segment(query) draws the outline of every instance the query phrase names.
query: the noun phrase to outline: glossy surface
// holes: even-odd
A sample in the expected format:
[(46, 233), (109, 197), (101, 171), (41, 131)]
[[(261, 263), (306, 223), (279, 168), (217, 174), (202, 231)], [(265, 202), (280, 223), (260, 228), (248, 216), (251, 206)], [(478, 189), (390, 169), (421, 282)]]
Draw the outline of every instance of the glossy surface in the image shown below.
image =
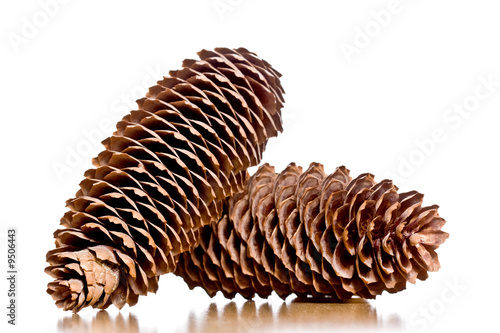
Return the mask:
[[(162, 280), (162, 287), (157, 294), (144, 297), (138, 305), (131, 308), (127, 306), (120, 311), (112, 307), (104, 311), (85, 309), (76, 315), (58, 310), (51, 306), (50, 297), (44, 297), (45, 307), (34, 317), (43, 318), (40, 329), (45, 332), (81, 333), (86, 332), (110, 333), (147, 332), (203, 333), (228, 332), (366, 332), (439, 332), (445, 328), (488, 328), (488, 320), (495, 311), (493, 307), (485, 308), (468, 306), (471, 299), (482, 299), (470, 292), (471, 283), (461, 278), (455, 278), (446, 269), (441, 273), (431, 274), (429, 280), (409, 286), (407, 290), (392, 295), (385, 293), (376, 299), (369, 301), (357, 298), (344, 303), (318, 303), (300, 300), (291, 296), (284, 302), (275, 294), (266, 299), (257, 298), (253, 301), (248, 301), (239, 296), (230, 301), (219, 295), (211, 299), (199, 288), (188, 290), (181, 278), (168, 275)], [(483, 304), (488, 304), (488, 297), (482, 297)]]
[(315, 328), (317, 330), (332, 329), (352, 326), (369, 328), (378, 327), (382, 325), (378, 320), (375, 308), (365, 301), (360, 299), (341, 304), (293, 302), (279, 306), (276, 311), (267, 303), (258, 306), (253, 302), (246, 302), (239, 309), (235, 303), (230, 303), (220, 308), (213, 302), (204, 315), (189, 321), (188, 332), (233, 332), (246, 331), (250, 332), (271, 331), (287, 331), (295, 329)]
[[(323, 331), (334, 330), (349, 328), (368, 330), (385, 328), (394, 329), (401, 328), (401, 319), (397, 316), (393, 316), (389, 322), (383, 322), (377, 315), (376, 308), (365, 300), (355, 299), (341, 304), (331, 303), (315, 303), (299, 301), (293, 301), (279, 305), (275, 309), (271, 303), (265, 302), (259, 305), (253, 301), (247, 301), (238, 306), (236, 302), (230, 302), (219, 306), (213, 301), (206, 309), (199, 314), (191, 313), (183, 326), (177, 328), (176, 332), (209, 333), (214, 332), (278, 332), (299, 331), (311, 329)], [(83, 317), (77, 314), (62, 318), (58, 322), (57, 327), (60, 332), (131, 332), (158, 331), (154, 328), (142, 327), (137, 316), (132, 313), (111, 315), (106, 311), (100, 311), (88, 318)]]

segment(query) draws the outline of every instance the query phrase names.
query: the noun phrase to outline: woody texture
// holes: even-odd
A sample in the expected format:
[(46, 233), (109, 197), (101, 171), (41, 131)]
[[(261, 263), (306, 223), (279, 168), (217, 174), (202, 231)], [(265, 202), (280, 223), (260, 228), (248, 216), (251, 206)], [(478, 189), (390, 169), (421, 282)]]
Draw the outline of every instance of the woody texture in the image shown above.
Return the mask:
[(425, 280), (430, 272), (437, 271), (440, 266), (436, 250), (449, 236), (441, 230), (446, 221), (437, 213), (438, 205), (422, 206), (423, 195), (415, 191), (400, 193), (390, 180), (375, 181), (373, 175), (366, 173), (352, 179), (345, 166), (326, 176), (322, 164), (314, 163), (305, 172), (293, 163), (277, 175), (272, 166), (264, 165), (249, 179), (243, 192), (233, 195), (224, 204), (224, 217), (200, 229), (200, 244), (194, 250), (182, 254), (175, 273), (184, 278), (190, 288), (201, 287), (212, 297), (220, 290), (228, 299), (240, 294), (249, 299), (255, 296), (268, 297), (274, 290), (282, 299), (293, 293), (300, 297), (326, 299), (341, 301), (356, 295), (363, 298), (374, 298), (384, 291), (394, 293), (405, 289), (407, 282), (415, 283), (417, 279)]
[(235, 49), (217, 48), (198, 52), (199, 60), (185, 60), (181, 69), (170, 73), (151, 88), (145, 98), (138, 100), (138, 109), (129, 113), (117, 124), (115, 133), (103, 141), (105, 149), (92, 161), (95, 167), (86, 171), (75, 197), (67, 201), (68, 212), (61, 219), (62, 228), (54, 232), (56, 247), (45, 255), (49, 264), (45, 271), (55, 280), (48, 284), (48, 292), (60, 308), (77, 312), (84, 307), (105, 308), (112, 304), (119, 308), (137, 303), (138, 296), (157, 291), (159, 275), (174, 271), (181, 254), (197, 246), (200, 237), (198, 233), (202, 227), (216, 224), (224, 213), (223, 200), (243, 190), (247, 175), (246, 169), (259, 163), (268, 139), (282, 130), (280, 113), (284, 100), (278, 72), (255, 54), (243, 48)]

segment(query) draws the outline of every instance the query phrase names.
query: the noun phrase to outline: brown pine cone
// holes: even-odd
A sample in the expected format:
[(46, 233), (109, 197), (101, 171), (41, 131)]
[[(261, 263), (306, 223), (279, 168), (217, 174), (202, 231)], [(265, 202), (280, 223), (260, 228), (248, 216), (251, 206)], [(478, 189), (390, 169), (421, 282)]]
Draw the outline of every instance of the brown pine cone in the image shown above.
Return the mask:
[(363, 174), (352, 180), (346, 167), (340, 167), (328, 177), (320, 164), (312, 163), (306, 172), (292, 163), (283, 172), (276, 174), (273, 167), (264, 164), (249, 180), (243, 193), (238, 193), (225, 202), (225, 214), (220, 221), (204, 227), (200, 232), (200, 245), (190, 252), (182, 254), (175, 273), (185, 279), (191, 289), (199, 285), (212, 297), (220, 290), (228, 299), (239, 293), (246, 298), (252, 298), (255, 294), (265, 298), (274, 290), (283, 298), (294, 292), (300, 297), (324, 297), (345, 301), (355, 295), (365, 298), (374, 298), (385, 290), (392, 293), (405, 289), (407, 281), (415, 283), (417, 279), (426, 280), (428, 271), (437, 271), (440, 266), (435, 250), (448, 238), (448, 234), (440, 230), (446, 221), (437, 214), (438, 205), (422, 207), (423, 195), (415, 191), (398, 194), (397, 189), (389, 179), (376, 183), (372, 174)]
[(56, 249), (47, 252), (47, 260), (50, 265), (45, 271), (57, 280), (48, 284), (48, 290), (59, 307), (76, 312), (85, 307), (106, 308), (112, 303), (120, 309), (126, 303), (133, 306), (141, 295), (157, 291), (159, 275), (173, 271), (180, 254), (196, 245), (198, 228), (221, 219), (223, 199), (241, 190), (247, 177), (246, 169), (259, 163), (268, 138), (275, 136), (281, 129), (281, 111), (284, 93), (279, 80), (280, 74), (266, 62), (244, 48), (234, 49), (218, 48), (213, 51), (203, 50), (198, 53), (202, 60), (184, 60), (182, 70), (173, 71), (151, 88), (145, 98), (138, 100), (139, 109), (131, 112), (117, 124), (117, 131), (103, 142), (106, 149), (93, 160), (95, 168), (87, 171), (75, 198), (66, 201), (69, 209), (60, 222), (66, 228), (55, 231)]

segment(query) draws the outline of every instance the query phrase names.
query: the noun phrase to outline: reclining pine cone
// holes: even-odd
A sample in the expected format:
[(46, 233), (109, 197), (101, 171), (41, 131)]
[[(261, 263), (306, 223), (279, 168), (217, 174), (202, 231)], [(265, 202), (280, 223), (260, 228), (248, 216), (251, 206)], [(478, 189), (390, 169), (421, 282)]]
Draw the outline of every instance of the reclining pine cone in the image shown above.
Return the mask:
[(249, 299), (256, 294), (265, 298), (274, 290), (282, 299), (293, 293), (301, 297), (322, 297), (340, 301), (348, 299), (355, 295), (365, 298), (374, 298), (385, 290), (392, 294), (405, 289), (407, 281), (415, 283), (417, 279), (426, 280), (428, 271), (437, 271), (440, 266), (435, 250), (447, 239), (448, 234), (440, 230), (446, 221), (437, 214), (437, 206), (422, 207), (423, 195), (415, 191), (400, 194), (389, 179), (377, 183), (371, 174), (363, 174), (352, 180), (346, 167), (340, 167), (331, 175), (325, 175), (322, 164), (312, 163), (306, 172), (292, 163), (283, 172), (276, 174), (273, 167), (264, 164), (248, 181), (244, 192), (236, 194), (225, 202), (225, 214), (218, 223), (214, 222), (200, 231), (200, 244), (192, 251), (181, 255), (175, 274), (183, 277), (191, 289), (199, 285), (212, 297), (220, 290), (225, 297), (232, 298), (238, 293)]
[(106, 308), (112, 303), (120, 309), (127, 303), (132, 306), (137, 302), (138, 296), (157, 291), (159, 275), (173, 271), (180, 254), (196, 245), (198, 228), (221, 219), (223, 199), (242, 190), (247, 176), (246, 169), (259, 163), (267, 141), (281, 130), (281, 111), (284, 93), (279, 80), (280, 74), (266, 62), (244, 48), (234, 49), (218, 48), (213, 51), (203, 50), (198, 53), (200, 60), (184, 60), (182, 70), (173, 71), (151, 88), (145, 98), (138, 100), (139, 109), (131, 112), (117, 124), (117, 131), (103, 142), (105, 150), (92, 160), (95, 168), (87, 171), (75, 198), (67, 201), (68, 211), (60, 221), (64, 228), (54, 232), (56, 248), (48, 252), (46, 272), (57, 280), (48, 284), (48, 292), (60, 308), (77, 312), (83, 307)]

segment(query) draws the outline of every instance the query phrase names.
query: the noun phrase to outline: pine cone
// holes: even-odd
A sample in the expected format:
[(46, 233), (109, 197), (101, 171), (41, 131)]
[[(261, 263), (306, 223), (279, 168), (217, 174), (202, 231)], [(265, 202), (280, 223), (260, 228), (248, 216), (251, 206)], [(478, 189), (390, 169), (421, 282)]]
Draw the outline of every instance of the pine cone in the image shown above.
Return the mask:
[(355, 295), (365, 298), (374, 298), (385, 290), (392, 294), (405, 289), (407, 281), (415, 283), (417, 279), (426, 280), (428, 271), (437, 271), (440, 266), (435, 250), (447, 239), (448, 234), (440, 230), (446, 221), (437, 214), (437, 206), (422, 207), (423, 195), (415, 191), (398, 194), (397, 189), (389, 179), (376, 183), (371, 174), (363, 174), (352, 180), (347, 169), (341, 166), (330, 176), (325, 175), (322, 165), (313, 162), (306, 172), (292, 163), (281, 174), (275, 174), (273, 166), (263, 165), (248, 181), (244, 192), (236, 194), (225, 202), (225, 214), (219, 222), (201, 229), (199, 246), (190, 252), (182, 254), (175, 273), (185, 279), (191, 289), (199, 285), (212, 297), (220, 290), (226, 298), (233, 298), (237, 292), (247, 298), (252, 298), (255, 294), (265, 298), (274, 290), (282, 299), (294, 292), (300, 297), (330, 298), (334, 300), (346, 300)]
[(173, 71), (151, 88), (145, 98), (138, 100), (139, 109), (128, 114), (117, 125), (117, 131), (103, 142), (106, 149), (92, 160), (96, 168), (87, 171), (75, 198), (67, 201), (68, 211), (60, 221), (65, 228), (55, 231), (56, 249), (48, 252), (46, 272), (57, 280), (48, 284), (48, 290), (59, 307), (77, 312), (83, 307), (106, 308), (112, 303), (120, 309), (126, 303), (133, 306), (141, 295), (157, 291), (159, 275), (173, 271), (180, 254), (196, 245), (198, 228), (221, 219), (223, 199), (242, 190), (247, 176), (246, 169), (259, 163), (268, 138), (275, 136), (281, 129), (281, 111), (284, 93), (279, 80), (280, 74), (266, 62), (244, 48), (234, 50), (219, 47), (213, 51), (202, 50), (198, 54), (202, 60), (184, 60), (182, 70)]

